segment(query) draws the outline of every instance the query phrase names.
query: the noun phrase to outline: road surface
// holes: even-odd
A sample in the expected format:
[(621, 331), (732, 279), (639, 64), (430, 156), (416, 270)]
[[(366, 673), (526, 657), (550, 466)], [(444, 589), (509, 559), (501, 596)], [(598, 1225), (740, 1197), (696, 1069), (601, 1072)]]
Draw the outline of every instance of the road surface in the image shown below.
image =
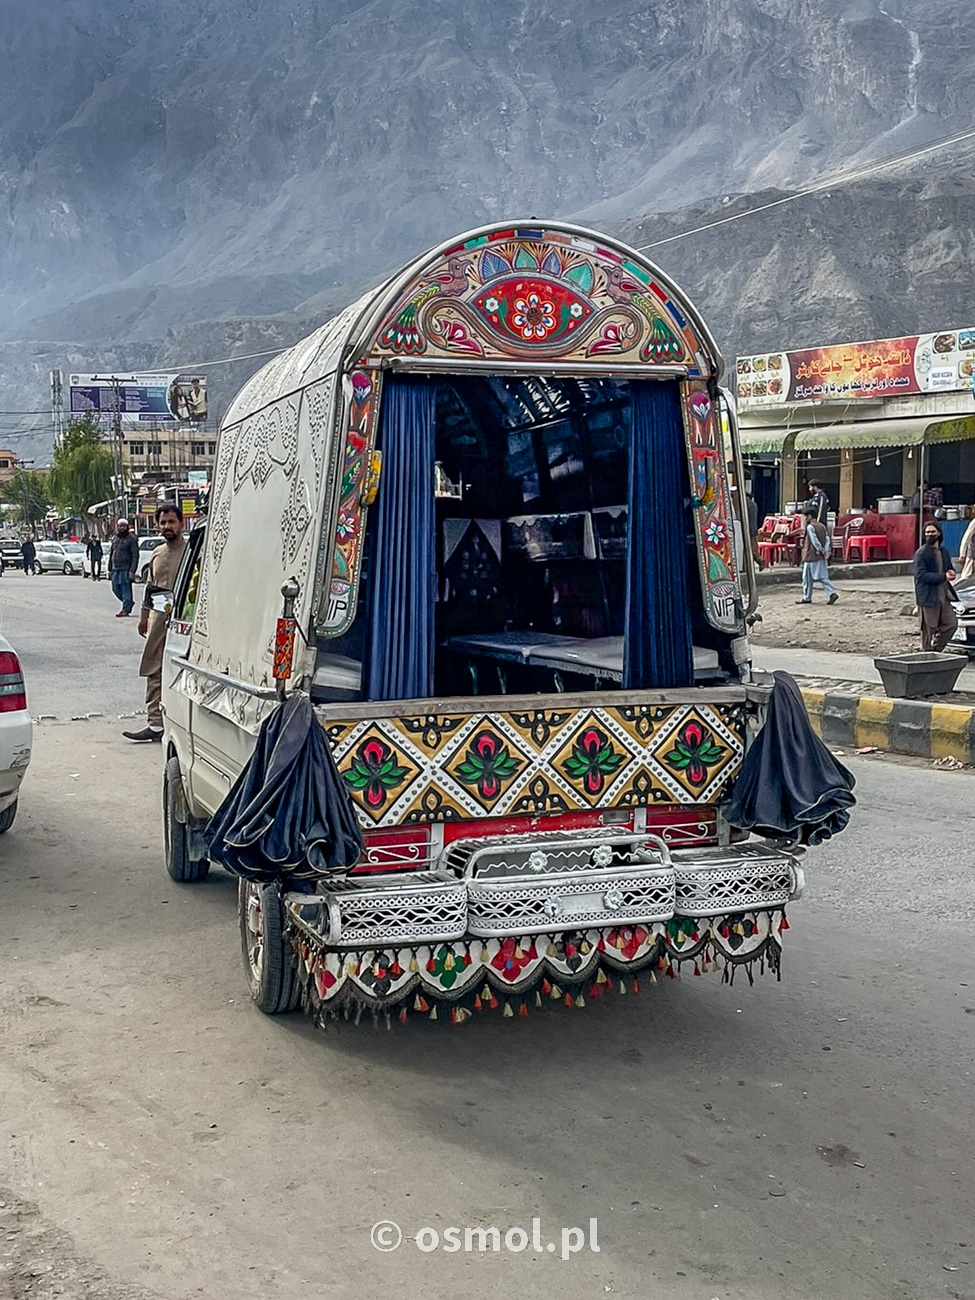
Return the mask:
[[(916, 1300), (923, 1296), (975, 1297), (973, 1102), (975, 975), (970, 955), (975, 887), (967, 838), (972, 776), (880, 761), (854, 761), (862, 803), (849, 832), (806, 859), (808, 897), (791, 909), (782, 982), (686, 978), (581, 1010), (547, 1009), (524, 1020), (485, 1014), (459, 1029), (417, 1018), (389, 1032), (366, 1023), (316, 1031), (300, 1015), (266, 1019), (249, 1004), (240, 967), (233, 882), (218, 870), (202, 885), (177, 887), (162, 869), (158, 749), (127, 745), (115, 714), (139, 707), (135, 621), (114, 620), (111, 594), (77, 578), (0, 582), (4, 632), (24, 654), (33, 711), (58, 716), (41, 724), (16, 826), (0, 843), (0, 1036), (0, 1297), (82, 1300), (320, 1300), (382, 1294), (408, 1298), (504, 1295), (581, 1300), (608, 1294), (642, 1300)], [(428, 1249), (451, 1227), (496, 1228), (501, 1251)], [(587, 1228), (596, 1219), (598, 1238), (563, 1261), (561, 1229)], [(394, 1221), (407, 1239), (385, 1253), (369, 1244), (373, 1224)]]

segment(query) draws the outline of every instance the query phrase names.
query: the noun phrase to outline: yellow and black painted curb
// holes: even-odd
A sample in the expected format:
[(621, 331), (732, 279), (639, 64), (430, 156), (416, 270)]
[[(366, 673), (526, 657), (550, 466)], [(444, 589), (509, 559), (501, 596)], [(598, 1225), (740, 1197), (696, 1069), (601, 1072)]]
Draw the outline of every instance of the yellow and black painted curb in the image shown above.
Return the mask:
[(826, 743), (856, 748), (873, 747), (879, 750), (932, 759), (952, 757), (966, 764), (975, 764), (975, 709), (958, 705), (937, 703), (923, 700), (906, 700), (813, 689), (802, 687), (802, 693), (813, 727)]

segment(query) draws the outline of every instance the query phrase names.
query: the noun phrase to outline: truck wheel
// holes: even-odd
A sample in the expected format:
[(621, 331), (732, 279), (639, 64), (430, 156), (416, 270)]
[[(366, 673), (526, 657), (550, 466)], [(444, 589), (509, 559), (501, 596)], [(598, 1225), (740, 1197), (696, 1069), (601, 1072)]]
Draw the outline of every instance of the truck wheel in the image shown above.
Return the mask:
[(175, 755), (167, 761), (164, 771), (163, 792), (163, 812), (165, 851), (167, 872), (173, 880), (184, 883), (197, 882), (207, 877), (209, 869), (209, 861), (205, 858), (198, 860), (192, 859), (189, 852), (189, 833), (186, 824), (177, 818), (177, 801), (182, 799), (182, 781), (178, 759)]
[(6, 832), (12, 825), (16, 817), (18, 806), (18, 800), (13, 800), (15, 801), (0, 813), (0, 834)]
[(263, 885), (241, 879), (239, 883), (238, 910), (243, 963), (252, 1000), (264, 1014), (274, 1015), (292, 1011), (300, 1004), (300, 990), (296, 977), (294, 951), (283, 931), (283, 908), (278, 890), (274, 885)]

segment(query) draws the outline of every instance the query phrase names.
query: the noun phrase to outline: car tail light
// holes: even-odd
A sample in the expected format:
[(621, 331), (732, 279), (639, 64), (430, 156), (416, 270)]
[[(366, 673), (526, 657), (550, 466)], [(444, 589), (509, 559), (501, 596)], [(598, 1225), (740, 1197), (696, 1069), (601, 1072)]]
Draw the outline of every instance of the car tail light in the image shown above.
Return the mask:
[(27, 699), (24, 679), (19, 661), (13, 652), (0, 652), (0, 712), (27, 710)]

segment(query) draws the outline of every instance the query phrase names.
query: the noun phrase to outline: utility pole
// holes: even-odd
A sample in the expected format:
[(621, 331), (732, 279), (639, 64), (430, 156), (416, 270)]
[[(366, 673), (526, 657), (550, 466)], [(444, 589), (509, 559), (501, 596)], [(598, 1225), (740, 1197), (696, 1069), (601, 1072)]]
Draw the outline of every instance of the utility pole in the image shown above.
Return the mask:
[(122, 447), (121, 394), (122, 379), (116, 375), (106, 376), (94, 375), (92, 381), (111, 384), (113, 395), (112, 430), (112, 441), (113, 477), (116, 494), (113, 501), (116, 517), (120, 514), (125, 502), (124, 465)]
[(51, 373), (51, 386), (52, 420), (54, 435), (54, 447), (60, 448), (63, 436), (63, 396), (62, 373), (59, 369), (53, 369)]

